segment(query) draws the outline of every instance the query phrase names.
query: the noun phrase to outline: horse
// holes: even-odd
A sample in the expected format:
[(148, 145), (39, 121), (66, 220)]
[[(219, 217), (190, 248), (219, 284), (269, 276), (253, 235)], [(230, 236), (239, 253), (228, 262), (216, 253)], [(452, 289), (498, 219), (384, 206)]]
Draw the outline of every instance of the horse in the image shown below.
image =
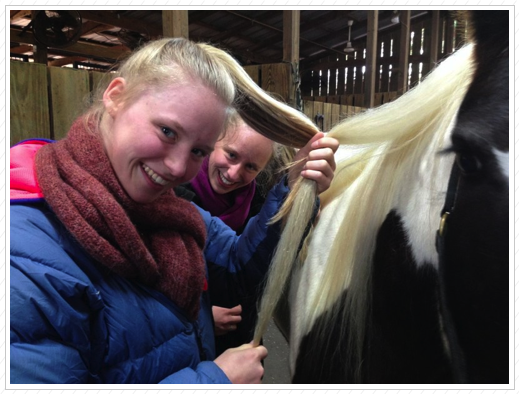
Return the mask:
[[(286, 291), (290, 319), (281, 330), (289, 337), (292, 383), (393, 383), (397, 384), (466, 383), (509, 383), (509, 265), (508, 260), (509, 170), (508, 11), (471, 12), (472, 41), (440, 63), (421, 83), (393, 102), (344, 120), (328, 133), (339, 139), (341, 146), (336, 155), (337, 169), (331, 188), (321, 195), (321, 209), (317, 222), (303, 245), (295, 244), (299, 258), (287, 274), (277, 275), (277, 254), (283, 264), (284, 247), (276, 252), (271, 273), (272, 281), (289, 276), (290, 284)], [(278, 298), (269, 278), (260, 309), (271, 311)], [(290, 217), (284, 232), (291, 232)], [(260, 310), (260, 326), (265, 317)]]

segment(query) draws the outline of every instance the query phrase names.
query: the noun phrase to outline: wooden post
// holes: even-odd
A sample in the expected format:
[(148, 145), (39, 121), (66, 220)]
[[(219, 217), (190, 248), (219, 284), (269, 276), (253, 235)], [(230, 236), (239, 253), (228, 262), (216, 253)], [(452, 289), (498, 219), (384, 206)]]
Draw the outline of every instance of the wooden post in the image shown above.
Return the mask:
[(454, 34), (455, 36), (454, 27), (454, 19), (449, 15), (448, 15), (445, 21), (446, 26), (445, 27), (445, 56), (449, 55), (453, 52), (454, 48)]
[(375, 85), (376, 65), (377, 55), (378, 23), (378, 10), (368, 11), (367, 38), (366, 49), (366, 59), (365, 80), (364, 103), (364, 107), (371, 109), (374, 105)]
[(440, 38), (440, 11), (436, 10), (437, 11), (432, 11), (431, 28), (430, 54), (429, 63), (429, 70), (432, 70), (436, 65), (438, 61), (438, 54)]
[(163, 34), (164, 37), (180, 37), (189, 38), (189, 29), (188, 14), (188, 10), (162, 10)]
[(288, 104), (293, 107), (300, 109), (301, 105), (300, 100), (301, 95), (299, 89), (300, 85), (299, 66), (299, 53), (300, 31), (300, 10), (283, 10), (283, 62), (291, 63), (291, 72), (289, 76)]
[(410, 39), (410, 11), (401, 11), (400, 14), (401, 34), (400, 35), (400, 53), (398, 75), (398, 94), (401, 95), (407, 91), (408, 87), (408, 67), (409, 61)]
[[(47, 65), (48, 59), (48, 54), (47, 47), (42, 44), (38, 43), (35, 39), (33, 49), (33, 58), (35, 63), (38, 63)], [(31, 11), (31, 17), (34, 18), (36, 14), (39, 11)]]

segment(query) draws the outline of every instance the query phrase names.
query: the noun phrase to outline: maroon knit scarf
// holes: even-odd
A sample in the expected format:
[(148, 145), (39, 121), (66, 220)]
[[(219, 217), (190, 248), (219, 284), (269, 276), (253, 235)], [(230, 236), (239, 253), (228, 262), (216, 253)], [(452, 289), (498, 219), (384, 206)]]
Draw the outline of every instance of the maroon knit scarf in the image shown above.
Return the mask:
[(196, 318), (199, 311), (200, 298), (205, 279), (205, 269), (202, 251), (205, 244), (206, 229), (203, 220), (195, 207), (184, 199), (176, 197), (173, 191), (166, 193), (150, 204), (138, 204), (129, 197), (120, 184), (104, 151), (98, 135), (87, 130), (80, 118), (74, 124), (65, 139), (43, 146), (37, 153), (35, 163), (37, 178), (43, 194), (49, 205), (70, 232), (93, 258), (119, 275), (157, 289), (186, 311), (191, 318)]

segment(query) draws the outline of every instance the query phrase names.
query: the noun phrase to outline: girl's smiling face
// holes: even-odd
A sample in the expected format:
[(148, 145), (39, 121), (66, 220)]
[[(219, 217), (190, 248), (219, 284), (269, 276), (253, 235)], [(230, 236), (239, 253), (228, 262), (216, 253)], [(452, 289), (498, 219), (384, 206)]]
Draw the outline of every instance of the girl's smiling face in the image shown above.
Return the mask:
[(257, 132), (241, 121), (239, 125), (221, 140), (217, 142), (214, 151), (209, 158), (208, 171), (209, 180), (212, 188), (217, 194), (225, 194), (237, 189), (245, 186), (252, 182), (268, 163), (273, 153), (273, 142)]
[(125, 88), (125, 80), (117, 77), (108, 87), (103, 97), (106, 113), (101, 122), (101, 130), (104, 147), (119, 181), (129, 196), (135, 201), (141, 203), (150, 203), (165, 191), (188, 181), (195, 177), (205, 157), (211, 153), (223, 127), (226, 115), (226, 106), (213, 91), (206, 87), (199, 81), (191, 79), (186, 82), (158, 89), (148, 89), (129, 105), (123, 105), (120, 99)]

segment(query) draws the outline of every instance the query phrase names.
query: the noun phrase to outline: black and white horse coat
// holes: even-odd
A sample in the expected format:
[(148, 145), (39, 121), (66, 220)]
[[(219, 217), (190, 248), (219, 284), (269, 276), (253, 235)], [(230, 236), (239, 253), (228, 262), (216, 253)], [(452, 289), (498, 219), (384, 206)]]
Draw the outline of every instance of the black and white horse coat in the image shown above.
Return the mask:
[[(437, 68), (476, 67), (460, 100), (444, 107), (456, 106), (452, 117), (439, 121), (437, 132), (425, 133), (405, 143), (411, 146), (419, 139), (420, 155), (401, 155), (398, 141), (389, 147), (371, 148), (369, 155), (383, 158), (373, 163), (368, 160), (337, 171), (331, 189), (332, 197), (323, 196), (323, 204), (319, 219), (309, 239), (307, 257), (293, 272), (288, 298), (290, 313), (290, 363), (293, 383), (509, 383), (509, 174), (508, 11), (474, 12), (475, 45), (465, 47)], [(373, 250), (352, 262), (345, 257), (340, 271), (328, 268), (330, 258), (340, 259), (348, 248), (370, 245), (365, 237), (372, 237)], [(438, 253), (436, 245), (437, 231), (446, 199), (452, 202)], [(381, 221), (371, 220), (370, 213), (380, 204), (387, 204), (386, 215)], [(377, 190), (377, 185), (393, 174), (396, 178), (388, 190)], [(358, 189), (358, 184), (369, 181), (364, 177), (371, 177), (373, 194)], [(350, 148), (341, 147), (336, 156), (337, 161), (352, 155)], [(449, 179), (454, 165), (459, 175), (448, 192)], [(343, 282), (335, 293), (329, 293), (328, 289), (340, 277)], [(358, 240), (353, 243), (338, 238), (346, 231)], [(341, 312), (346, 308), (354, 308), (346, 319)], [(340, 186), (341, 176), (355, 178)], [(358, 294), (353, 302), (347, 296), (354, 291)], [(362, 207), (363, 211), (351, 212), (352, 207)], [(362, 215), (364, 223), (355, 214)]]

